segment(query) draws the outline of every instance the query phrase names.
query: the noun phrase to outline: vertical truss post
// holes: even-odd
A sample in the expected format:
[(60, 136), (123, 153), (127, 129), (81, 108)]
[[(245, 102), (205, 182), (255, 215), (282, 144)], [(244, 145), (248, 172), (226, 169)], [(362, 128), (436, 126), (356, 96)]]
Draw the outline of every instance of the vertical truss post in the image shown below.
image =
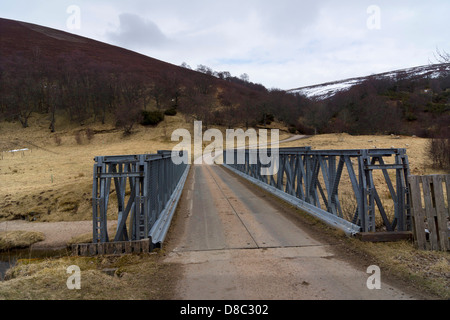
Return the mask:
[(102, 158), (98, 157), (94, 166), (93, 173), (94, 178), (93, 185), (92, 197), (93, 213), (93, 242), (98, 243), (101, 241), (100, 236), (101, 231), (100, 228), (100, 218), (99, 211), (100, 197), (98, 193), (99, 186), (99, 182), (98, 173), (101, 172), (102, 164)]
[(406, 150), (400, 149), (395, 156), (396, 164), (397, 165), (396, 174), (397, 194), (398, 212), (396, 213), (398, 220), (398, 231), (404, 231), (411, 230), (411, 223), (409, 188), (409, 184), (408, 180), (409, 174), (409, 167), (408, 160), (406, 156)]
[[(231, 151), (235, 162), (231, 167), (259, 181), (277, 189), (288, 195), (295, 197), (322, 210), (322, 202), (324, 206), (324, 210), (340, 218), (344, 217), (339, 198), (339, 188), (342, 183), (343, 171), (346, 167), (356, 203), (356, 209), (350, 222), (361, 227), (362, 232), (373, 232), (377, 230), (376, 211), (377, 207), (387, 231), (406, 231), (411, 230), (411, 223), (408, 182), (409, 170), (408, 158), (404, 149), (345, 150), (313, 150), (309, 147), (305, 148), (280, 148), (279, 173), (266, 176), (260, 175), (261, 163), (259, 156), (257, 164), (250, 163), (249, 150), (246, 150), (245, 164), (236, 164), (237, 150)], [(376, 186), (374, 178), (374, 170), (380, 170), (385, 179), (391, 197), (394, 204), (394, 217), (392, 221), (386, 212)], [(396, 170), (396, 178), (394, 186), (387, 170)], [(383, 158), (395, 156), (395, 164), (386, 164)]]
[[(154, 155), (136, 155), (128, 156), (96, 157), (93, 172), (92, 202), (93, 212), (93, 243), (100, 243), (110, 242), (107, 229), (110, 194), (115, 191), (117, 199), (118, 217), (115, 242), (128, 241), (140, 241), (148, 238), (150, 231), (167, 205), (180, 180), (187, 169), (187, 165), (176, 165), (172, 162), (171, 153), (163, 152)], [(111, 193), (112, 178), (114, 181), (114, 188)]]
[(362, 173), (362, 177), (364, 181), (363, 185), (364, 185), (365, 218), (365, 228), (366, 232), (376, 232), (375, 217), (375, 200), (374, 193), (375, 189), (373, 177), (373, 170), (371, 166), (370, 168), (371, 161), (368, 150), (363, 150), (361, 158), (363, 172)]

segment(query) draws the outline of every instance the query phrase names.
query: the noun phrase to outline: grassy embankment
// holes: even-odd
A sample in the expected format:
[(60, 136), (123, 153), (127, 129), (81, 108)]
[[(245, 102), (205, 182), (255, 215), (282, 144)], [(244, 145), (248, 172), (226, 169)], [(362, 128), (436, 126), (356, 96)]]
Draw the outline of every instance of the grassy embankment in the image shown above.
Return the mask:
[[(44, 222), (91, 220), (91, 203), (92, 167), (94, 156), (152, 153), (162, 149), (170, 149), (177, 143), (169, 142), (172, 131), (181, 128), (192, 129), (192, 124), (186, 122), (182, 116), (170, 117), (156, 128), (136, 127), (134, 135), (125, 137), (111, 125), (78, 127), (66, 125), (66, 129), (55, 134), (48, 134), (48, 124), (43, 118), (33, 117), (30, 128), (23, 129), (16, 123), (3, 123), (0, 127), (0, 146), (3, 151), (25, 148), (32, 150), (13, 154), (3, 152), (0, 162), (0, 221), (19, 219)], [(0, 284), (0, 299), (153, 299), (169, 297), (178, 273), (176, 266), (160, 264), (161, 254), (141, 256), (82, 258), (68, 256), (57, 259), (22, 260), (9, 274), (10, 280)], [(450, 272), (449, 253), (422, 252), (415, 249), (412, 243), (369, 244), (343, 238), (351, 249), (362, 253), (370, 259), (378, 262), (382, 268), (444, 299), (450, 298), (449, 276)], [(407, 148), (412, 174), (424, 174), (439, 173), (429, 169), (425, 149), (428, 140), (413, 137), (371, 136), (355, 137), (343, 134), (317, 136), (287, 144), (282, 146), (311, 146), (316, 149)], [(74, 264), (80, 266), (83, 276), (82, 291), (69, 291), (66, 286), (67, 275), (66, 268)], [(88, 140), (85, 131), (88, 127), (96, 133), (92, 140)], [(103, 272), (105, 268), (114, 268), (116, 276), (112, 277)], [(89, 235), (81, 236), (81, 240), (89, 239)], [(345, 186), (341, 193), (346, 194)], [(145, 285), (154, 282), (154, 286)], [(81, 136), (81, 143), (76, 140)], [(283, 134), (282, 139), (288, 136)]]

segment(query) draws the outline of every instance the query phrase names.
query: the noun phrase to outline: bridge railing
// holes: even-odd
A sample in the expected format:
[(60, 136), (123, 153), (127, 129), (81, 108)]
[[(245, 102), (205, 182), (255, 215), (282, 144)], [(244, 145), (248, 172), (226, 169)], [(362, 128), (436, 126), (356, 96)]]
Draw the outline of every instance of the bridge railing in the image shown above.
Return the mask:
[[(408, 182), (409, 170), (408, 156), (405, 149), (338, 150), (313, 150), (309, 147), (304, 148), (225, 150), (223, 156), (225, 166), (278, 196), (317, 217), (349, 234), (380, 231), (389, 232), (411, 230), (411, 218)], [(275, 164), (267, 165), (267, 154), (278, 153), (274, 171), (267, 168)], [(264, 163), (260, 160), (264, 154)]]
[[(189, 169), (189, 165), (183, 164), (174, 164), (171, 151), (159, 151), (158, 154), (148, 155), (108, 156), (95, 158), (93, 177), (93, 243), (99, 243), (133, 241), (139, 241), (150, 238), (153, 247), (160, 247), (165, 237), (185, 182)], [(108, 233), (108, 217), (114, 214), (113, 209), (117, 214), (117, 226), (114, 239), (111, 239)], [(114, 196), (115, 201), (111, 201)]]

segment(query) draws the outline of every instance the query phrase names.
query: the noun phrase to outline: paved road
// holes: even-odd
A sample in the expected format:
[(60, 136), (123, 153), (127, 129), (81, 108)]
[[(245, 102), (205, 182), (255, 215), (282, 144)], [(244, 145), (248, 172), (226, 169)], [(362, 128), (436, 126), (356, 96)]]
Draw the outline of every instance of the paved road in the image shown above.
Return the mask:
[(382, 282), (382, 290), (368, 290), (367, 285), (367, 269), (358, 269), (334, 255), (330, 244), (313, 238), (298, 222), (291, 219), (267, 198), (258, 195), (245, 183), (222, 167), (202, 165), (192, 167), (180, 205), (174, 242), (166, 261), (183, 265), (183, 276), (178, 285), (177, 299), (210, 300), (273, 300), (366, 299), (411, 299), (412, 297)]

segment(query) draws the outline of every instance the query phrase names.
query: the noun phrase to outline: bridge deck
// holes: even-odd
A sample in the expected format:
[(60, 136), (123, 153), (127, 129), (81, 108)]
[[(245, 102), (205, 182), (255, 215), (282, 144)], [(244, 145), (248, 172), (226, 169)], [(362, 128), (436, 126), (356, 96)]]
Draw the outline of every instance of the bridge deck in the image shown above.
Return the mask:
[(176, 222), (172, 230), (167, 262), (178, 263), (183, 266), (183, 276), (178, 285), (177, 299), (209, 300), (238, 299), (253, 300), (288, 299), (407, 299), (411, 297), (383, 282), (382, 290), (368, 290), (366, 281), (370, 275), (366, 273), (368, 265), (362, 268), (356, 268), (339, 257), (332, 248), (332, 244), (317, 239), (302, 226), (300, 220), (293, 218), (293, 212), (278, 204), (275, 199), (258, 191), (222, 166), (192, 166), (179, 207)]
[(284, 247), (317, 245), (320, 243), (315, 241), (297, 226), (293, 225), (269, 200), (260, 198), (253, 193), (251, 189), (221, 167), (217, 166), (198, 166), (193, 168), (192, 182), (187, 186), (189, 219), (186, 230), (186, 240), (178, 250), (187, 250), (191, 251), (245, 248)]

